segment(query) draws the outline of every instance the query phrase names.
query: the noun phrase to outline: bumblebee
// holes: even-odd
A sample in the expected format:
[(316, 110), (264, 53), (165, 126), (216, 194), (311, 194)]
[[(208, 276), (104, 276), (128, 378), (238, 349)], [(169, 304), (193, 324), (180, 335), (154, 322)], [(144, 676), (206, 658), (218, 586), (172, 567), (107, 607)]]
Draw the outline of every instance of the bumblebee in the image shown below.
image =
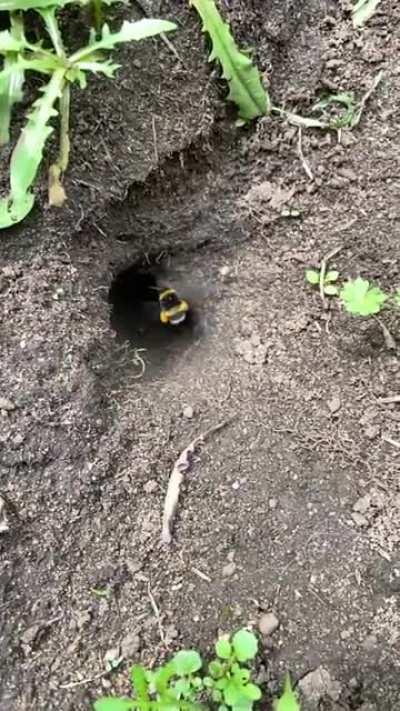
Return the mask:
[(159, 293), (160, 319), (162, 324), (175, 326), (184, 322), (189, 310), (189, 303), (179, 297), (174, 289), (170, 288), (162, 288)]

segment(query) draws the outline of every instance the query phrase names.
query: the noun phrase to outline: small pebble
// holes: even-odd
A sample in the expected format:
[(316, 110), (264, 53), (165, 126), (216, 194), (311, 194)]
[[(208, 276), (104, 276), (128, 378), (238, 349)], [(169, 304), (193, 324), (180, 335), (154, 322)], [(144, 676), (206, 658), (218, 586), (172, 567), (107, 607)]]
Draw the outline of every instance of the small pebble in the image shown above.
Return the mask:
[(121, 653), (124, 658), (132, 658), (139, 651), (140, 647), (140, 636), (136, 633), (130, 633), (123, 638), (121, 642)]
[(183, 416), (188, 419), (192, 419), (194, 414), (194, 412), (193, 407), (189, 406), (185, 406), (182, 411)]
[(7, 411), (11, 411), (15, 409), (15, 405), (8, 399), (6, 398), (0, 397), (0, 409), (3, 410)]
[(150, 494), (157, 490), (158, 486), (158, 482), (154, 480), (150, 480), (144, 484), (143, 488), (146, 494)]
[(226, 277), (230, 275), (231, 269), (229, 266), (225, 265), (219, 269), (219, 272), (222, 277)]
[(268, 504), (270, 509), (276, 509), (278, 504), (278, 503), (277, 499), (273, 498), (270, 498)]
[(361, 513), (355, 512), (354, 511), (351, 515), (353, 520), (356, 525), (360, 527), (364, 527), (368, 525), (368, 521), (365, 516), (364, 517)]
[(273, 634), (278, 628), (280, 624), (278, 618), (272, 613), (266, 613), (261, 616), (259, 620), (258, 625), (259, 630), (262, 635), (267, 636)]
[(236, 569), (236, 565), (234, 562), (230, 562), (222, 568), (222, 573), (223, 577), (231, 577), (234, 573)]
[(335, 396), (332, 399), (327, 402), (328, 407), (332, 415), (336, 413), (340, 410), (341, 406), (341, 402), (339, 397)]

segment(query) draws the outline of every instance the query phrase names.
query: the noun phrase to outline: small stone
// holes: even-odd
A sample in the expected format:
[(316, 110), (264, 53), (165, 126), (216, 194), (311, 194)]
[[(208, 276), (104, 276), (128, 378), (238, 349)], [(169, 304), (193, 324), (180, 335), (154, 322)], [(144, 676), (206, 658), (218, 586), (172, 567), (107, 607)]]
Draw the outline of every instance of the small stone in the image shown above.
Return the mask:
[(251, 335), (250, 342), (253, 347), (256, 347), (260, 345), (261, 344), (261, 340), (260, 335), (256, 332), (255, 332)]
[(131, 658), (136, 655), (140, 648), (140, 636), (136, 633), (130, 633), (123, 638), (121, 642), (121, 653), (124, 658)]
[(233, 562), (231, 562), (227, 564), (222, 568), (222, 573), (223, 577), (231, 577), (234, 573), (236, 569), (236, 564)]
[(360, 527), (364, 527), (368, 525), (368, 521), (367, 518), (360, 513), (354, 511), (351, 515), (353, 520), (356, 525)]
[(352, 634), (350, 630), (342, 630), (340, 634), (341, 639), (344, 641), (348, 640), (351, 636), (351, 634)]
[(141, 69), (142, 67), (142, 62), (138, 59), (137, 58), (133, 60), (133, 66), (137, 69)]
[(240, 482), (236, 480), (236, 481), (233, 482), (232, 487), (233, 490), (238, 490), (240, 487)]
[(380, 431), (380, 427), (377, 425), (371, 425), (364, 428), (364, 436), (371, 440), (376, 438), (379, 435)]
[(229, 266), (225, 265), (219, 269), (219, 272), (222, 277), (226, 277), (230, 275), (231, 271), (231, 269)]
[(317, 703), (325, 696), (327, 696), (334, 701), (338, 701), (341, 693), (341, 686), (339, 683), (332, 679), (328, 671), (321, 666), (307, 674), (298, 682), (298, 686), (307, 701)]
[(273, 498), (270, 498), (268, 504), (270, 509), (276, 509), (278, 504), (278, 503), (277, 499)]
[(0, 409), (3, 410), (7, 411), (11, 411), (15, 409), (15, 405), (8, 399), (6, 398), (0, 397)]
[(333, 396), (327, 403), (329, 409), (332, 415), (336, 413), (340, 410), (341, 406), (341, 402), (339, 397), (337, 396)]
[(39, 631), (40, 631), (41, 627), (39, 624), (35, 624), (27, 629), (21, 636), (21, 640), (22, 644), (27, 645), (32, 645), (38, 635)]
[(361, 514), (365, 514), (367, 512), (371, 505), (371, 497), (367, 494), (358, 499), (353, 506), (353, 511), (357, 512)]
[(193, 407), (189, 406), (185, 406), (182, 411), (183, 416), (188, 419), (192, 419), (193, 418), (194, 412)]
[(261, 616), (258, 623), (258, 627), (260, 632), (263, 636), (268, 636), (274, 633), (278, 628), (280, 623), (277, 617), (272, 613), (266, 613)]
[(154, 480), (150, 480), (144, 484), (143, 488), (146, 494), (150, 494), (155, 492), (157, 490), (158, 486), (158, 482)]
[(22, 435), (18, 433), (18, 434), (15, 435), (11, 441), (13, 446), (16, 448), (18, 448), (23, 443), (24, 439), (23, 435)]

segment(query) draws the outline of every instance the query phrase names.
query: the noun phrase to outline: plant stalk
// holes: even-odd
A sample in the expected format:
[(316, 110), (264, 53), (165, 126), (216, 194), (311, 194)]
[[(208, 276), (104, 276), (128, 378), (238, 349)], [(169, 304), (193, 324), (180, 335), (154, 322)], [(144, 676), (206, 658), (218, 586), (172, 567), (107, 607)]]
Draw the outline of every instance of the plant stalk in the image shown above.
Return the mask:
[(56, 7), (51, 7), (49, 8), (40, 9), (40, 13), (44, 19), (47, 31), (51, 39), (53, 46), (58, 57), (65, 59), (66, 55), (64, 46), (56, 16)]

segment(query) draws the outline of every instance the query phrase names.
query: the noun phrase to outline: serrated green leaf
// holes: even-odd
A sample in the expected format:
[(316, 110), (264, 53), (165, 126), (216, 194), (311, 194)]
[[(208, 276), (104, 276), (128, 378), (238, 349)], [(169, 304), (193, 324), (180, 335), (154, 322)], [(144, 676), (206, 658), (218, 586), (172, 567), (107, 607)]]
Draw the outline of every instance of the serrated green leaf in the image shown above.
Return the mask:
[(69, 2), (73, 2), (76, 0), (0, 0), (0, 11), (14, 12), (17, 11), (26, 11), (31, 9), (46, 8), (50, 6), (55, 6), (62, 7)]
[(44, 144), (54, 129), (48, 124), (51, 118), (58, 115), (54, 107), (55, 102), (60, 98), (65, 80), (65, 69), (58, 69), (53, 74), (48, 84), (41, 90), (43, 95), (34, 102), (33, 109), (28, 118), (28, 122), (22, 131), (20, 137), (12, 154), (10, 166), (10, 184), (11, 190), (10, 194), (12, 198), (18, 200), (29, 191), (35, 179), (43, 154)]
[(82, 88), (82, 84), (80, 74), (89, 71), (92, 73), (97, 74), (101, 73), (109, 78), (113, 78), (116, 71), (121, 65), (113, 62), (109, 60), (101, 61), (88, 60), (78, 62), (74, 65), (73, 69), (67, 72), (67, 79), (71, 81), (78, 81)]
[(236, 104), (239, 110), (239, 117), (244, 121), (248, 121), (262, 115), (269, 113), (270, 109), (269, 97), (261, 82), (260, 74), (247, 55), (239, 50), (232, 35), (228, 24), (224, 22), (213, 0), (190, 0), (190, 4), (195, 7), (203, 22), (203, 30), (209, 34), (212, 44), (212, 51), (208, 61), (218, 60), (221, 65), (223, 78), (227, 80), (229, 87), (228, 99)]
[(234, 634), (232, 641), (234, 650), (236, 657), (239, 662), (244, 662), (252, 659), (256, 656), (258, 649), (258, 644), (256, 636), (252, 633), (245, 629), (243, 629)]
[(202, 665), (202, 661), (200, 656), (197, 651), (193, 650), (181, 650), (173, 657), (172, 662), (175, 672), (179, 676), (183, 676), (191, 674), (199, 670)]
[(111, 32), (107, 24), (103, 25), (101, 38), (92, 42), (69, 57), (70, 64), (75, 64), (84, 60), (88, 60), (95, 53), (101, 50), (111, 50), (119, 43), (142, 40), (156, 35), (176, 29), (176, 25), (171, 22), (162, 20), (146, 18), (135, 22), (124, 21), (121, 28), (118, 32)]
[(307, 269), (305, 272), (305, 277), (307, 282), (312, 285), (316, 285), (319, 284), (320, 276), (320, 275), (319, 271), (311, 269)]
[(275, 699), (273, 705), (274, 711), (301, 711), (296, 692), (292, 689), (291, 680), (289, 675), (287, 675), (285, 680), (284, 691), (282, 695), (279, 699)]
[(388, 297), (382, 290), (377, 287), (370, 286), (369, 281), (359, 277), (346, 283), (340, 292), (340, 297), (346, 310), (351, 314), (363, 316), (369, 316), (379, 313)]
[(149, 697), (148, 689), (149, 685), (146, 675), (145, 669), (140, 665), (134, 665), (130, 670), (130, 674), (131, 684), (137, 697), (143, 700), (147, 700)]
[(232, 651), (232, 647), (228, 639), (220, 638), (215, 644), (215, 648), (217, 656), (221, 659), (228, 659), (231, 655)]
[(135, 706), (134, 700), (112, 697), (105, 697), (98, 700), (94, 704), (94, 711), (131, 711)]
[(324, 294), (328, 296), (337, 296), (339, 292), (339, 288), (336, 286), (332, 284), (325, 284), (323, 288)]
[(355, 4), (352, 9), (353, 25), (356, 28), (362, 27), (375, 12), (381, 0), (359, 0)]

